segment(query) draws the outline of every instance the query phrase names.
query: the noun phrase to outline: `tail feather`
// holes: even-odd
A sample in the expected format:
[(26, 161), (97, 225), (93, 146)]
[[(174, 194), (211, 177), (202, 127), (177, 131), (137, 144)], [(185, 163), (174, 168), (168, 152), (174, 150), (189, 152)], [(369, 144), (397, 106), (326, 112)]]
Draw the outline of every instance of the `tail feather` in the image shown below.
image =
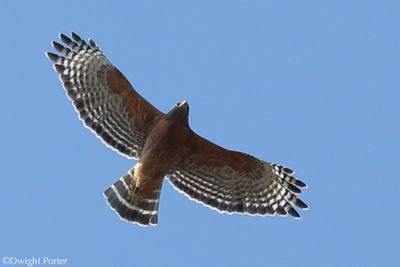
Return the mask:
[(139, 199), (131, 189), (130, 185), (131, 185), (134, 178), (134, 168), (132, 168), (104, 192), (104, 195), (111, 208), (117, 212), (121, 219), (132, 223), (136, 223), (142, 226), (153, 225), (157, 225), (158, 221), (158, 213), (159, 201), (162, 183), (161, 183), (159, 188), (150, 193), (145, 199)]

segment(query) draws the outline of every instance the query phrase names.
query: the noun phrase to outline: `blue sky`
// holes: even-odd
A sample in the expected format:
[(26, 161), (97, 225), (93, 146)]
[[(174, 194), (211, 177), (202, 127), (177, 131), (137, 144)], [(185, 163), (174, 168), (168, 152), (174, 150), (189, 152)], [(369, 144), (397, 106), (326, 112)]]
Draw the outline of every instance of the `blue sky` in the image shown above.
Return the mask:
[[(2, 172), (0, 202), (0, 256), (68, 258), (68, 266), (378, 266), (394, 266), (398, 264), (399, 216), (398, 208), (400, 129), (399, 119), (400, 77), (399, 1), (244, 1), (63, 1), (4, 1), (0, 10), (2, 94), (0, 109), (2, 128), (0, 132)], [(50, 41), (58, 38), (58, 33), (72, 31), (95, 40), (109, 58), (130, 80), (139, 92), (165, 113), (179, 100), (188, 99), (191, 108), (190, 122), (193, 129), (203, 136), (227, 148), (248, 152), (262, 159), (290, 166), (309, 186), (302, 198), (311, 208), (301, 213), (302, 221), (279, 217), (256, 217), (220, 214), (187, 199), (165, 182), (161, 198), (159, 223), (157, 227), (143, 228), (123, 222), (107, 205), (102, 192), (135, 163), (120, 156), (103, 145), (78, 119), (44, 53), (51, 49)]]

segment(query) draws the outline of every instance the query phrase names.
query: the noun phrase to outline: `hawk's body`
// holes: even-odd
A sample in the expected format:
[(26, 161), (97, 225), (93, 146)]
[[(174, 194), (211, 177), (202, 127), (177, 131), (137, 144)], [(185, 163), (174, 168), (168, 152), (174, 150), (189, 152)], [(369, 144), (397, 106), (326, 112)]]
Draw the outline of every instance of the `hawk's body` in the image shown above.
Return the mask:
[(169, 112), (165, 114), (159, 111), (136, 92), (125, 77), (110, 63), (92, 40), (87, 43), (74, 33), (71, 39), (61, 33), (60, 39), (72, 49), (67, 48), (53, 41), (53, 46), (62, 56), (47, 52), (48, 57), (56, 63), (55, 67), (65, 88), (77, 111), (87, 127), (94, 131), (98, 137), (110, 147), (129, 158), (139, 159), (138, 163), (115, 183), (104, 192), (110, 206), (125, 220), (143, 225), (157, 224), (159, 200), (163, 178), (167, 177), (172, 185), (189, 197), (217, 210), (230, 213), (234, 212), (260, 215), (289, 214), (295, 217), (300, 217), (292, 205), (307, 209), (306, 204), (295, 196), (301, 192), (300, 187), (305, 187), (304, 183), (293, 177), (293, 171), (280, 165), (265, 162), (247, 154), (222, 148), (199, 136), (191, 130), (188, 121), (189, 107), (186, 101), (180, 102)]
[(155, 189), (156, 184), (160, 184), (163, 178), (171, 168), (180, 162), (183, 157), (182, 152), (189, 132), (189, 128), (181, 127), (180, 123), (174, 122), (162, 117), (155, 125), (151, 132), (150, 132), (144, 147), (142, 156), (139, 163), (136, 166), (140, 163), (140, 168), (138, 168), (137, 175), (138, 180), (136, 185), (143, 193), (144, 197)]

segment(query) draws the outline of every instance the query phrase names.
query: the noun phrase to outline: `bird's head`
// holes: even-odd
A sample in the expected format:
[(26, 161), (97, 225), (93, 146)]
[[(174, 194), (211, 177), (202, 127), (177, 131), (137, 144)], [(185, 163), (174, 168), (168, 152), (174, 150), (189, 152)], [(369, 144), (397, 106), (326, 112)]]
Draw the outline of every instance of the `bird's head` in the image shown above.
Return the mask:
[(188, 127), (189, 125), (188, 121), (189, 109), (189, 105), (187, 101), (185, 100), (180, 102), (179, 102), (166, 114), (167, 119), (174, 123), (179, 123), (184, 125)]

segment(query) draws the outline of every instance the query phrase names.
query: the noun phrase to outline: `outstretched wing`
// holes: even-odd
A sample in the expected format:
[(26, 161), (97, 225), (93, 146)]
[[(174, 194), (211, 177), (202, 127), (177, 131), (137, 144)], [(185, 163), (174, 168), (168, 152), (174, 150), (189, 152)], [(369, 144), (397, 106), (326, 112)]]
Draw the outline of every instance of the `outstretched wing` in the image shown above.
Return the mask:
[(222, 212), (234, 213), (232, 212), (260, 215), (272, 215), (276, 214), (283, 215), (289, 214), (296, 218), (301, 217), (293, 207), (293, 205), (305, 210), (308, 206), (295, 195), (301, 193), (300, 187), (307, 187), (304, 183), (294, 177), (292, 170), (279, 165), (265, 162), (244, 153), (226, 150), (199, 136), (191, 131), (186, 149), (186, 159), (178, 166), (168, 174), (169, 181), (178, 191), (182, 192), (190, 198), (198, 201), (207, 206)]
[(89, 39), (88, 44), (76, 34), (72, 32), (72, 39), (61, 33), (59, 38), (68, 46), (66, 47), (56, 42), (52, 42), (53, 47), (62, 55), (47, 52), (46, 54), (49, 59), (55, 62), (54, 68), (60, 75), (60, 79), (80, 118), (105, 144), (129, 158), (139, 159), (147, 136), (154, 125), (164, 114), (159, 111), (136, 92), (122, 73), (117, 70), (106, 58), (93, 40)]

